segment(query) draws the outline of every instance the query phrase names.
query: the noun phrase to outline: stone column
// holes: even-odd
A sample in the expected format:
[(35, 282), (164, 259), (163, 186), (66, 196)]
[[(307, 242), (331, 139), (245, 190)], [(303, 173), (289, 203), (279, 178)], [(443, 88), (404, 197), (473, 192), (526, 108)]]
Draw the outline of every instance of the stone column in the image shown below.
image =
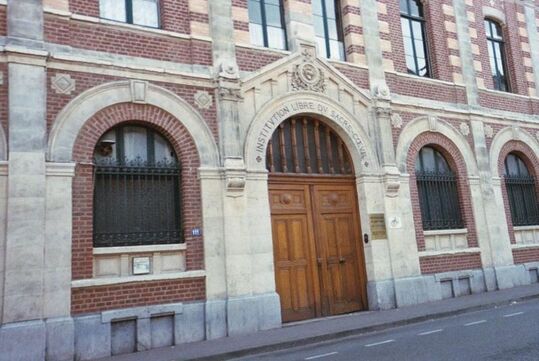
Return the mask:
[[(496, 196), (495, 188), (492, 181), (492, 175), (490, 169), (490, 162), (486, 142), (484, 126), (483, 122), (479, 119), (471, 119), (471, 131), (474, 142), (474, 152), (476, 156), (479, 173), (479, 179), (470, 179), (470, 188), (472, 197), (473, 211), (485, 277), (485, 283), (488, 291), (496, 289), (496, 276), (494, 270), (498, 267), (505, 267), (513, 264), (513, 260), (510, 245), (503, 203), (503, 199)], [(499, 193), (501, 197), (501, 187)]]
[(285, 10), (285, 23), (286, 23), (288, 46), (291, 51), (299, 51), (301, 47), (301, 44), (307, 43), (308, 44), (314, 45), (315, 41), (315, 33), (313, 25), (312, 6), (310, 2), (295, 0), (289, 0), (284, 2), (286, 7)]
[(46, 142), (46, 53), (41, 51), (43, 36), (43, 12), (41, 0), (8, 0), (8, 34), (6, 48), (8, 60), (9, 94), (9, 154), (7, 202), (7, 219), (6, 232), (3, 325), (0, 331), (0, 349), (7, 350), (0, 355), (0, 360), (15, 359), (44, 359), (46, 346), (45, 315), (45, 221), (46, 199), (45, 150)]
[(535, 10), (535, 6), (533, 1), (527, 1), (523, 3), (525, 11), (525, 16), (528, 35), (531, 52), (532, 64), (534, 75), (536, 95), (539, 96), (539, 33), (538, 26), (539, 26), (537, 18), (539, 16), (539, 12)]
[[(206, 311), (207, 320), (215, 320), (207, 329), (207, 338), (224, 336), (224, 332), (229, 335), (252, 332), (262, 329), (278, 326), (280, 322), (280, 306), (277, 298), (273, 297), (277, 302), (268, 302), (265, 294), (260, 294), (254, 284), (255, 276), (253, 259), (258, 251), (253, 242), (248, 225), (254, 215), (248, 208), (246, 179), (247, 175), (243, 157), (243, 146), (240, 136), (239, 104), (242, 100), (240, 89), (240, 77), (236, 60), (231, 13), (232, 5), (231, 0), (210, 0), (210, 19), (213, 38), (213, 50), (214, 72), (217, 85), (217, 115), (219, 123), (219, 138), (221, 158), (220, 200), (222, 207), (220, 211), (222, 215), (222, 244), (208, 250), (210, 254), (205, 258), (212, 257), (212, 267), (224, 268), (222, 273), (226, 278), (218, 278), (226, 285), (226, 289), (221, 289), (209, 278), (207, 282), (213, 292), (209, 293)], [(274, 283), (269, 284), (269, 294), (276, 296)], [(272, 318), (266, 317), (266, 312), (276, 316)], [(220, 252), (224, 253), (219, 261)], [(212, 186), (217, 186), (213, 181)]]
[(384, 93), (384, 97), (389, 97), (389, 91), (386, 83), (383, 65), (383, 56), (380, 39), (380, 34), (378, 22), (378, 10), (377, 1), (373, 0), (362, 0), (360, 3), (362, 24), (363, 26), (363, 35), (367, 64), (369, 71), (369, 79), (372, 94)]
[(469, 30), (469, 24), (467, 16), (466, 5), (465, 0), (453, 0), (453, 4), (456, 21), (458, 41), (462, 66), (462, 74), (467, 93), (468, 104), (473, 107), (478, 106), (478, 89), (476, 79), (470, 35)]
[(514, 265), (505, 212), (502, 189), (502, 180), (496, 175), (492, 175), (486, 140), (484, 125), (481, 119), (471, 118), (471, 129), (474, 142), (474, 152), (476, 156), (479, 173), (479, 179), (470, 179), (470, 187), (472, 195), (473, 210), (484, 272), (487, 291), (514, 287), (525, 283), (521, 268)]
[(223, 221), (223, 207), (222, 202), (223, 196), (222, 185), (223, 181), (220, 169), (199, 169), (199, 175), (201, 186), (202, 210), (203, 219), (204, 239), (204, 249), (206, 280), (206, 294), (207, 298), (206, 307), (205, 326), (207, 339), (213, 339), (227, 336), (226, 317), (226, 300), (227, 294), (225, 258), (225, 251)]
[[(373, 253), (373, 259), (382, 259), (389, 264), (389, 272), (382, 272), (386, 277), (390, 275), (393, 280), (382, 280), (378, 279), (369, 283), (369, 296), (376, 298), (378, 305), (371, 301), (370, 307), (385, 308), (417, 303), (424, 299), (419, 293), (424, 294), (426, 286), (421, 283), (419, 264), (412, 214), (408, 211), (410, 203), (410, 197), (407, 191), (406, 177), (401, 180), (400, 173), (396, 166), (391, 124), (391, 96), (386, 81), (383, 63), (383, 57), (378, 19), (377, 2), (373, 0), (362, 0), (360, 3), (367, 64), (369, 69), (370, 90), (373, 97), (373, 107), (370, 119), (370, 133), (374, 138), (379, 161), (382, 169), (381, 179), (383, 187), (383, 209), (386, 226), (386, 240), (374, 240), (371, 249)], [(386, 247), (374, 246), (374, 241), (378, 244), (384, 241), (388, 243)], [(379, 254), (374, 253), (377, 249)], [(385, 294), (385, 298), (380, 297)]]
[(3, 321), (4, 288), (5, 266), (5, 253), (6, 241), (5, 237), (6, 231), (7, 205), (7, 198), (8, 164), (6, 161), (1, 161), (0, 164), (0, 325), (2, 325)]

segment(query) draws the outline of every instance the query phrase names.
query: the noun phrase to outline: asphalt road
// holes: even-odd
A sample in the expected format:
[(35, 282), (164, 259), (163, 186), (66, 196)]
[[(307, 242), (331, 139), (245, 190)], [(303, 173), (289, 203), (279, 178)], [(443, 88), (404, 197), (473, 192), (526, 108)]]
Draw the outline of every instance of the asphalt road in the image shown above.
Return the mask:
[(479, 361), (485, 360), (500, 361), (539, 361), (539, 299), (465, 314), (396, 328), (375, 333), (351, 337), (340, 340), (254, 356), (246, 357), (236, 360), (263, 361), (372, 361), (464, 361), (468, 360)]

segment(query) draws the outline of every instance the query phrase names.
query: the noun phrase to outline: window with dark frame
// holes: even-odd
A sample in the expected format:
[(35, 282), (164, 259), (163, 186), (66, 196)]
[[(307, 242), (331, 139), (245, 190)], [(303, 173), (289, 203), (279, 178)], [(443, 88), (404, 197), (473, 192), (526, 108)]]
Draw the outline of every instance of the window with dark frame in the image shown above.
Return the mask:
[(254, 45), (277, 49), (286, 50), (287, 46), (286, 32), (284, 24), (284, 18), (282, 0), (248, 0), (249, 24), (249, 30), (251, 42)]
[(115, 128), (106, 133), (99, 141), (95, 149), (94, 156), (95, 167), (94, 186), (93, 242), (95, 247), (111, 247), (182, 243), (180, 204), (180, 167), (174, 151), (168, 141), (152, 129), (134, 125), (123, 125)]
[(450, 168), (447, 161), (441, 153), (432, 147), (424, 146), (420, 151), (416, 160), (416, 177), (422, 220), (424, 230), (459, 229), (464, 227), (458, 195), (458, 188), (457, 178)]
[(485, 19), (485, 29), (487, 38), (489, 58), (493, 80), (494, 89), (501, 91), (509, 92), (510, 90), (507, 74), (507, 70), (505, 53), (502, 29), (499, 23), (489, 19)]
[(159, 28), (159, 0), (100, 0), (100, 17), (105, 19), (149, 27)]
[(424, 16), (423, 6), (419, 0), (400, 0), (401, 24), (403, 35), (406, 62), (408, 73), (424, 77), (430, 77), (432, 76), (430, 67)]
[(332, 59), (345, 60), (344, 41), (341, 14), (340, 1), (336, 0), (312, 0), (312, 5), (317, 48), (321, 56)]
[(539, 210), (537, 202), (537, 190), (534, 176), (530, 174), (528, 168), (522, 159), (514, 153), (510, 153), (505, 160), (505, 171), (504, 175), (508, 198), (511, 212), (512, 222), (514, 226), (520, 226), (539, 225)]

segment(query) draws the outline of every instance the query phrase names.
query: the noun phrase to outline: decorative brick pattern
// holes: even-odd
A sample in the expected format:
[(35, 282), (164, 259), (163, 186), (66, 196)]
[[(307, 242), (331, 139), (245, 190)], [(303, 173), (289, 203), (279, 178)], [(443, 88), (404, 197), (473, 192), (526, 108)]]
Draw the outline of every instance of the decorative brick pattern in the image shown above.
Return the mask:
[(532, 248), (514, 249), (512, 250), (514, 262), (516, 264), (521, 264), (531, 262), (535, 262), (539, 261), (539, 248), (535, 247), (537, 248)]
[(156, 128), (162, 134), (170, 141), (181, 163), (182, 171), (181, 183), (182, 205), (182, 221), (186, 246), (186, 260), (187, 270), (203, 269), (203, 238), (191, 236), (190, 229), (202, 226), (200, 191), (200, 185), (197, 179), (197, 170), (200, 164), (196, 148), (192, 137), (182, 125), (181, 121), (162, 110), (149, 105), (121, 104), (100, 111), (87, 121), (80, 132), (75, 144), (73, 158), (78, 163), (73, 184), (73, 248), (72, 267), (73, 279), (91, 278), (93, 274), (92, 266), (93, 188), (93, 169), (92, 162), (95, 145), (101, 136), (108, 130), (116, 125), (126, 122), (139, 123)]
[[(520, 141), (513, 140), (505, 144), (500, 151), (498, 162), (498, 174), (502, 179), (502, 192), (504, 203), (505, 214), (511, 243), (516, 245), (516, 241), (514, 233), (514, 226), (512, 220), (510, 206), (507, 189), (504, 182), (505, 164), (505, 160), (508, 155), (513, 152), (515, 153), (523, 160), (531, 174), (533, 174), (537, 180), (539, 175), (539, 160), (532, 149), (526, 144)], [(539, 183), (536, 183), (537, 193), (539, 197)], [(534, 260), (539, 261), (539, 257)]]
[(453, 103), (466, 104), (466, 91), (464, 87), (457, 87), (450, 85), (423, 79), (419, 77), (407, 77), (405, 78), (392, 73), (386, 73), (386, 80), (389, 87), (394, 93), (421, 98)]
[(420, 268), (422, 274), (429, 274), (454, 271), (476, 269), (482, 268), (481, 258), (479, 253), (461, 253), (461, 254), (437, 256), (420, 257)]
[(0, 4), (0, 35), (2, 36), (6, 36), (7, 34), (7, 7), (5, 6), (1, 6)]
[(364, 44), (361, 15), (359, 5), (355, 0), (340, 0), (341, 7), (342, 21), (346, 59), (349, 62), (364, 65), (366, 65), (365, 49)]
[(233, 0), (232, 16), (234, 23), (235, 41), (239, 43), (248, 44), (250, 43), (249, 26), (249, 22), (248, 7), (247, 0)]
[(416, 158), (421, 148), (428, 145), (433, 147), (443, 154), (447, 161), (450, 167), (456, 175), (458, 184), (458, 194), (461, 212), (464, 224), (468, 231), (468, 247), (478, 247), (475, 222), (472, 211), (471, 196), (464, 159), (455, 144), (449, 139), (439, 133), (425, 132), (416, 138), (410, 147), (407, 160), (407, 165), (410, 175), (410, 187), (411, 197), (418, 249), (420, 251), (425, 251), (425, 242), (419, 200), (416, 177), (414, 171)]
[(239, 69), (243, 71), (255, 71), (286, 56), (285, 54), (276, 52), (254, 49), (250, 48), (236, 47), (236, 57)]
[(72, 46), (72, 47), (123, 55), (143, 57), (160, 60), (191, 64), (212, 65), (211, 44), (204, 41), (173, 38), (166, 35), (158, 34), (127, 28), (90, 23), (77, 20), (70, 20), (50, 14), (45, 14), (44, 31), (46, 41), (53, 43)]
[(178, 302), (187, 302), (205, 299), (205, 278), (195, 278), (193, 279), (186, 279), (146, 282), (94, 287), (76, 288), (72, 290), (71, 299), (72, 306), (71, 311), (73, 315), (85, 313), (98, 312), (112, 309), (133, 307)]

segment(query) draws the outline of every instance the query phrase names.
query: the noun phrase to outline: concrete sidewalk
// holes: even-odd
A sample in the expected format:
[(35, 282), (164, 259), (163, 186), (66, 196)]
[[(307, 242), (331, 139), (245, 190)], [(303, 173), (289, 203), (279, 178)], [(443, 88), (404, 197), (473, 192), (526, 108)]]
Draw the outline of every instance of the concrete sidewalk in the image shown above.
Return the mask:
[(385, 311), (370, 311), (321, 319), (312, 320), (299, 323), (285, 325), (281, 328), (244, 335), (187, 344), (101, 359), (103, 361), (169, 361), (192, 360), (224, 360), (256, 353), (271, 351), (349, 336), (437, 318), (445, 317), (457, 314), (539, 297), (539, 283), (505, 290), (467, 296)]

